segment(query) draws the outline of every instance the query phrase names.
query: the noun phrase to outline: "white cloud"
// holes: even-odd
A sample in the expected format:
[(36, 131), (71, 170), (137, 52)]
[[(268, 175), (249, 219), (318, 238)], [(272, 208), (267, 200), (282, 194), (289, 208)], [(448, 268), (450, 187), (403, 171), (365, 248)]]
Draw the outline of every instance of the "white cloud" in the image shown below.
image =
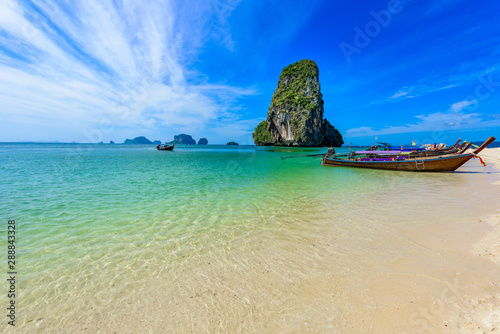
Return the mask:
[(345, 135), (348, 137), (358, 137), (410, 133), (436, 131), (455, 130), (462, 129), (460, 130), (495, 127), (500, 127), (500, 119), (484, 120), (482, 116), (478, 113), (465, 113), (455, 112), (449, 113), (437, 112), (432, 114), (414, 116), (417, 120), (417, 122), (398, 126), (390, 126), (378, 129), (371, 127), (360, 127), (347, 130)]
[[(42, 15), (14, 0), (0, 1), (0, 41), (0, 97), (2, 104), (0, 112), (9, 122), (2, 131), (3, 140), (23, 140), (17, 136), (25, 127), (36, 126), (26, 119), (36, 119), (40, 128), (60, 129), (62, 133), (81, 133), (71, 139), (92, 142), (82, 132), (98, 129), (103, 122), (112, 124), (112, 129), (127, 127), (158, 129), (163, 127), (201, 129), (211, 121), (238, 112), (238, 98), (259, 93), (254, 88), (236, 87), (217, 83), (191, 84), (186, 73), (193, 74), (186, 66), (186, 59), (194, 57), (207, 39), (206, 33), (201, 27), (206, 26), (210, 17), (216, 16), (219, 27), (218, 41), (230, 49), (232, 44), (227, 20), (239, 1), (217, 1), (206, 3), (158, 0), (145, 3), (128, 0), (122, 2), (89, 0), (83, 2), (34, 0), (34, 5), (40, 8)], [(198, 20), (191, 25), (187, 25), (194, 17)]]
[(380, 101), (376, 101), (375, 103), (379, 103), (394, 102), (403, 99), (413, 98), (421, 96), (429, 93), (447, 89), (457, 86), (454, 84), (439, 85), (435, 85), (425, 85), (409, 86), (405, 86), (399, 90), (391, 96), (384, 100)]
[(409, 91), (399, 90), (399, 91), (395, 93), (395, 94), (388, 98), (391, 100), (392, 99), (396, 99), (404, 97), (407, 97), (409, 93)]
[(467, 107), (471, 105), (475, 105), (477, 102), (477, 100), (465, 100), (452, 104), (449, 110), (456, 113), (461, 111)]

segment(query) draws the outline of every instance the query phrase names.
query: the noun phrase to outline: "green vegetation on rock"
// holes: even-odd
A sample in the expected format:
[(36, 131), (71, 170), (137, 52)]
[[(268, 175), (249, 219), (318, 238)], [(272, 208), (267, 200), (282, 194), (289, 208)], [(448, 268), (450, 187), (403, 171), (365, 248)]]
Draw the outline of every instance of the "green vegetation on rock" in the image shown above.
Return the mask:
[(252, 135), (254, 141), (256, 145), (261, 146), (271, 145), (273, 144), (273, 140), (271, 135), (267, 130), (268, 123), (267, 120), (264, 120), (256, 127), (254, 132)]
[(264, 142), (263, 137), (269, 133), (273, 145), (314, 146), (330, 145), (342, 142), (342, 135), (323, 118), (324, 106), (319, 79), (319, 70), (317, 64), (311, 60), (305, 59), (288, 66), (283, 69), (279, 79), (277, 87), (273, 95), (267, 116), (267, 127), (265, 132), (259, 129), (262, 125), (261, 122), (254, 133), (254, 141), (258, 144)]
[(305, 90), (304, 87), (307, 87), (319, 74), (319, 69), (314, 61), (305, 59), (284, 68), (280, 76), (278, 86), (273, 96), (270, 108), (278, 108), (279, 112), (283, 112), (290, 107), (299, 106), (306, 110), (311, 110), (317, 107), (321, 98), (318, 87), (313, 86), (310, 90)]

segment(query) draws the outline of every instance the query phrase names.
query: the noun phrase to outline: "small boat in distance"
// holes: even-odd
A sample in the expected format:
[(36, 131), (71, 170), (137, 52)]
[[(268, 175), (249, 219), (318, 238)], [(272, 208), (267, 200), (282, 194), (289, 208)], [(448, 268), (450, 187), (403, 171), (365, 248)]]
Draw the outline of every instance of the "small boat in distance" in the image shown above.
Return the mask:
[(161, 144), (157, 146), (157, 150), (161, 150), (172, 151), (174, 148), (175, 143), (171, 144), (173, 145), (166, 145), (168, 144), (163, 145)]
[[(465, 153), (465, 147), (458, 152), (432, 156), (411, 157), (389, 154), (385, 156), (379, 155), (373, 157), (372, 152), (365, 154), (331, 154), (327, 153), (322, 160), (322, 165), (352, 167), (392, 170), (409, 171), (442, 172), (453, 172), (471, 159), (477, 157), (476, 155), (494, 141), (495, 137), (491, 137), (471, 153)], [(467, 144), (466, 148), (470, 148), (470, 144)]]

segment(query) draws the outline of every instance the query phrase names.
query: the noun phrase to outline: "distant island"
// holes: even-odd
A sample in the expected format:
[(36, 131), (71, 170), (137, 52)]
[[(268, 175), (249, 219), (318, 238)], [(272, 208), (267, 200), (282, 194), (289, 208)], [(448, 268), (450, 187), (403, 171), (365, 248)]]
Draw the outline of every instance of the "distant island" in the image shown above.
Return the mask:
[(171, 143), (179, 144), (192, 145), (196, 145), (196, 141), (192, 138), (192, 136), (185, 134), (174, 135), (174, 141), (170, 142)]
[(328, 120), (323, 119), (324, 109), (324, 103), (320, 89), (319, 76), (319, 70), (317, 64), (311, 60), (304, 59), (288, 66), (283, 69), (271, 101), (266, 120), (258, 124), (253, 134), (253, 138), (256, 145), (295, 146), (309, 147), (328, 146), (340, 147), (343, 143), (342, 136), (336, 128), (330, 124)]
[[(123, 144), (132, 145), (144, 144), (145, 145), (160, 145), (162, 142), (159, 140), (151, 141), (144, 136), (140, 136), (133, 139), (126, 139)], [(184, 134), (174, 135), (174, 140), (166, 143), (169, 144), (173, 144), (196, 145), (196, 141), (192, 137), (191, 135)], [(208, 140), (205, 138), (200, 138), (197, 145), (208, 145)], [(110, 141), (111, 144), (114, 144), (114, 141)]]
[(152, 142), (143, 136), (142, 136), (131, 139), (126, 139), (124, 142), (124, 144), (153, 144), (153, 142)]
[(231, 141), (226, 144), (228, 145), (239, 145), (239, 144), (233, 141)]

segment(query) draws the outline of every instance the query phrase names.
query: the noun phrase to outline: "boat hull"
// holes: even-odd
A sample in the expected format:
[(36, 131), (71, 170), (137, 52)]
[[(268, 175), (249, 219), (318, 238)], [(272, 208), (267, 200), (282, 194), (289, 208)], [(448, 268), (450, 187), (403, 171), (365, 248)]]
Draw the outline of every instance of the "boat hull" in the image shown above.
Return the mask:
[(174, 145), (170, 146), (162, 145), (158, 145), (157, 148), (157, 150), (172, 151), (174, 149)]
[(459, 155), (446, 155), (434, 157), (389, 161), (361, 161), (325, 157), (321, 160), (323, 165), (332, 166), (338, 166), (362, 168), (408, 171), (429, 172), (453, 172), (474, 157), (472, 154), (461, 154)]

